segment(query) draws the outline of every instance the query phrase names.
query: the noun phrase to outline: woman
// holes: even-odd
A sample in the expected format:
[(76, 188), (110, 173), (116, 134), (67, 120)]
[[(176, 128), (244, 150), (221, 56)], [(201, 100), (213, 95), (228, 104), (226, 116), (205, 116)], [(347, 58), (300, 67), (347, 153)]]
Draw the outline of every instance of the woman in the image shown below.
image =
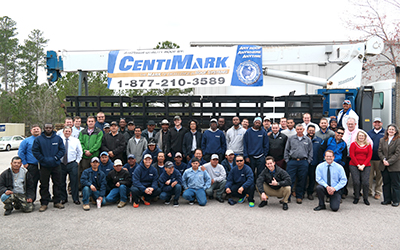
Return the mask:
[(396, 207), (399, 206), (400, 196), (400, 163), (399, 159), (400, 155), (400, 147), (399, 132), (398, 127), (394, 124), (390, 124), (385, 132), (385, 136), (381, 138), (379, 143), (378, 154), (381, 161), (379, 167), (382, 172), (383, 184), (383, 191), (384, 201), (380, 204), (385, 205), (391, 204)]
[(350, 170), (352, 177), (355, 196), (353, 204), (357, 204), (359, 200), (360, 196), (360, 190), (362, 184), (363, 192), (363, 197), (365, 205), (370, 205), (368, 200), (369, 186), (369, 178), (371, 166), (370, 161), (372, 157), (372, 148), (370, 144), (367, 140), (368, 135), (365, 131), (361, 130), (357, 133), (356, 140), (350, 145), (349, 154), (351, 159), (350, 162)]

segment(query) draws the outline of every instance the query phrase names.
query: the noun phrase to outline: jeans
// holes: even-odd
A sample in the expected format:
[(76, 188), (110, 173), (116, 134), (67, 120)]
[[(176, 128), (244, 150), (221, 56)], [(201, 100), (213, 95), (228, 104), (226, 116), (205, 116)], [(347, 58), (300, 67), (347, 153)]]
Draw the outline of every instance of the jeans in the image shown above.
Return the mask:
[(48, 205), (48, 204), (50, 200), (49, 185), (50, 177), (51, 177), (53, 184), (53, 192), (54, 198), (53, 200), (54, 204), (60, 203), (61, 197), (61, 167), (60, 165), (56, 167), (40, 167), (40, 185), (41, 205)]
[(129, 190), (125, 185), (121, 185), (118, 187), (116, 187), (112, 189), (106, 197), (106, 202), (108, 202), (113, 203), (118, 201), (119, 200), (122, 202), (127, 202), (127, 196), (129, 192)]
[(304, 189), (308, 171), (308, 168), (309, 164), (307, 160), (299, 160), (301, 161), (294, 160), (290, 160), (287, 164), (287, 170), (286, 170), (290, 177), (292, 181), (292, 185), (291, 187), (293, 191), (293, 186), (297, 177), (297, 183), (295, 191), (296, 193), (296, 198), (302, 199), (304, 194)]
[(131, 194), (132, 192), (132, 197), (134, 202), (138, 203), (140, 199), (140, 197), (144, 196), (146, 201), (148, 201), (151, 199), (156, 197), (160, 195), (161, 191), (161, 189), (160, 188), (154, 189), (151, 195), (146, 194), (143, 190), (143, 192), (138, 188), (133, 186), (130, 188)]
[[(83, 204), (89, 204), (89, 197), (91, 197), (95, 200), (96, 200), (100, 197), (100, 193), (97, 189), (97, 191), (92, 191), (90, 187), (89, 186), (85, 186), (84, 188), (83, 186), (82, 193), (83, 197), (82, 200)], [(106, 201), (106, 200), (103, 196), (102, 205), (105, 205)]]
[(79, 201), (78, 179), (78, 163), (74, 161), (67, 164), (68, 165), (61, 164), (61, 168), (62, 172), (61, 177), (61, 200), (65, 200), (66, 201), (68, 200), (68, 196), (66, 188), (66, 182), (67, 174), (69, 174), (70, 184), (72, 195), (73, 202), (74, 201)]
[(180, 195), (182, 190), (182, 186), (180, 184), (176, 184), (170, 191), (162, 191), (160, 195), (160, 199), (165, 201), (169, 201), (171, 198), (173, 194), (174, 196), (174, 200), (179, 200)]
[(182, 196), (185, 199), (189, 201), (194, 201), (196, 198), (200, 206), (205, 206), (207, 202), (206, 194), (204, 189), (193, 189), (189, 188), (185, 190)]

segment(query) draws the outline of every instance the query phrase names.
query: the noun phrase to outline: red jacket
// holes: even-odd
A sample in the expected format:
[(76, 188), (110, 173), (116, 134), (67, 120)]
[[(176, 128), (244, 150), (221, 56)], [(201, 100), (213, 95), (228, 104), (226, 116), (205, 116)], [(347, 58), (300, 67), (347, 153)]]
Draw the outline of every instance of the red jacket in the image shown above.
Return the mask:
[(370, 163), (370, 159), (371, 161), (373, 151), (372, 150), (371, 144), (370, 144), (366, 146), (359, 146), (356, 141), (350, 144), (349, 155), (351, 159), (349, 166), (350, 165), (355, 166), (360, 165), (371, 166)]

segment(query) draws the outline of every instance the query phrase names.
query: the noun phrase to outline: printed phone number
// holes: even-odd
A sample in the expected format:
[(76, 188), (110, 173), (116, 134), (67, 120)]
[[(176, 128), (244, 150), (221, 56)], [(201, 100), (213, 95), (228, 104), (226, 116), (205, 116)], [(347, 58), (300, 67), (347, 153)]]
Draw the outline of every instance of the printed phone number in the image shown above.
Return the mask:
[(214, 85), (223, 84), (225, 83), (225, 79), (224, 77), (214, 78), (216, 77), (213, 77), (209, 78), (195, 78), (191, 81), (187, 81), (184, 79), (162, 79), (160, 82), (152, 80), (132, 80), (129, 82), (125, 82), (125, 84), (122, 80), (118, 81), (118, 82), (120, 88), (127, 87), (138, 88), (136, 87), (143, 88), (148, 88), (156, 86), (165, 87), (184, 87), (202, 85)]

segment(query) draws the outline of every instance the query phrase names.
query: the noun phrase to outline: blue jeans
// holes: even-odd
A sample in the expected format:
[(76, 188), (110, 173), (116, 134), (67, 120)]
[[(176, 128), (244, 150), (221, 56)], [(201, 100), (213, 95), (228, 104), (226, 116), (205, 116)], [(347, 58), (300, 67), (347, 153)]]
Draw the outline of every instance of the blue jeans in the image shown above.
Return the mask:
[[(83, 204), (89, 204), (89, 197), (91, 197), (95, 200), (96, 200), (100, 197), (100, 193), (97, 189), (97, 191), (92, 191), (89, 186), (85, 186), (82, 190), (82, 194), (83, 196), (82, 200)], [(106, 201), (106, 200), (103, 196), (102, 205), (105, 205)]]
[(182, 196), (185, 199), (189, 201), (194, 201), (196, 198), (200, 206), (205, 206), (207, 202), (206, 194), (204, 189), (194, 189), (188, 188), (190, 189), (185, 190)]
[(167, 191), (162, 191), (160, 195), (160, 199), (162, 200), (169, 201), (171, 198), (173, 194), (174, 196), (174, 200), (179, 200), (180, 194), (182, 190), (182, 186), (180, 184), (176, 184), (171, 190), (166, 192)]
[(309, 164), (307, 160), (299, 160), (301, 161), (294, 160), (290, 160), (287, 164), (287, 168), (286, 170), (290, 177), (292, 181), (292, 185), (291, 187), (293, 191), (293, 186), (297, 177), (297, 183), (295, 191), (296, 195), (296, 198), (303, 199), (305, 184), (308, 172), (308, 168)]
[(78, 179), (78, 163), (75, 161), (66, 165), (62, 164), (61, 165), (61, 200), (65, 200), (66, 202), (68, 199), (68, 195), (66, 189), (66, 182), (67, 174), (69, 174), (70, 183), (72, 196), (73, 201), (79, 201)]
[(257, 178), (265, 168), (265, 156), (262, 156), (258, 158), (254, 158), (253, 156), (249, 156), (250, 162), (249, 164), (253, 172), (254, 176), (254, 183), (256, 183)]
[(250, 202), (254, 202), (254, 197), (255, 187), (256, 186), (252, 185), (249, 187), (244, 189), (241, 195), (240, 193), (239, 195), (238, 190), (243, 184), (235, 183), (237, 184), (234, 184), (230, 187), (232, 196), (242, 198), (246, 196), (247, 194), (249, 195), (248, 200)]
[(144, 196), (146, 201), (148, 201), (160, 195), (161, 191), (161, 189), (160, 188), (154, 189), (151, 195), (146, 194), (146, 193), (141, 191), (139, 188), (132, 186), (130, 190), (132, 194), (133, 201), (135, 202), (139, 202), (140, 198), (140, 197)]
[(125, 185), (120, 185), (120, 187), (113, 188), (110, 192), (106, 197), (106, 202), (108, 202), (113, 203), (118, 201), (119, 200), (122, 202), (127, 202), (127, 197), (129, 190)]

